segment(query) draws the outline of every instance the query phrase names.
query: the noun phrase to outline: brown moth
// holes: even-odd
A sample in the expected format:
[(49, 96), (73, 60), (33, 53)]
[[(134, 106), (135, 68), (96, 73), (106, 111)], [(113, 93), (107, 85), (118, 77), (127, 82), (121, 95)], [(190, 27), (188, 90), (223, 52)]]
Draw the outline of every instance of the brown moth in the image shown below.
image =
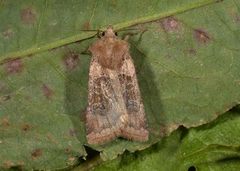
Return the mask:
[(109, 26), (102, 37), (90, 46), (89, 50), (92, 54), (92, 58), (90, 66), (88, 89), (89, 90), (88, 97), (88, 105), (86, 115), (86, 120), (87, 140), (89, 144), (102, 144), (112, 140), (118, 137), (122, 137), (134, 141), (147, 141), (149, 133), (147, 127), (144, 109), (136, 76), (135, 68), (131, 57), (129, 53), (129, 45), (127, 41), (119, 39), (115, 34), (112, 27)]

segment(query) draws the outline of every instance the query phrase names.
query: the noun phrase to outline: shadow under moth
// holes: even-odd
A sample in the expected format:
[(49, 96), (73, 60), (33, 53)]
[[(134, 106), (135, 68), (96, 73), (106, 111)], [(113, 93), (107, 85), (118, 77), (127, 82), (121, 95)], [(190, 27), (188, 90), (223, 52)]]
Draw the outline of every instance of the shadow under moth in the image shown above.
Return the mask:
[(89, 144), (102, 144), (110, 141), (118, 137), (121, 137), (130, 140), (143, 142), (148, 140), (149, 133), (147, 127), (143, 103), (141, 97), (133, 61), (129, 53), (129, 46), (128, 42), (117, 37), (111, 26), (109, 26), (100, 39), (99, 39), (88, 48), (92, 55), (89, 72), (88, 93), (88, 105), (86, 115), (86, 122), (87, 140)]

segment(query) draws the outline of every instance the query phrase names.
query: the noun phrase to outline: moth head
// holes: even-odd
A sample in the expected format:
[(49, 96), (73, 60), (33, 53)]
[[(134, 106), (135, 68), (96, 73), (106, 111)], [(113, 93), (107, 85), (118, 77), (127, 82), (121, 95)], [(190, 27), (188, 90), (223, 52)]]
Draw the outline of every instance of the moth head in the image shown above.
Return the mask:
[(104, 32), (102, 32), (102, 36), (105, 37), (109, 38), (113, 38), (117, 36), (117, 35), (116, 31), (115, 33), (112, 26), (108, 26), (107, 30)]

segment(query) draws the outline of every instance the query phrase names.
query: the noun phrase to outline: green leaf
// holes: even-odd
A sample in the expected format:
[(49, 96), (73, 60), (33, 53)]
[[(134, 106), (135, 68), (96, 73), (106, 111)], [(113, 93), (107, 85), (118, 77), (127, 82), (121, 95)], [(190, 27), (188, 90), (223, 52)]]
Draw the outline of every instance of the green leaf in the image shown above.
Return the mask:
[[(69, 49), (61, 49), (43, 53), (23, 60), (17, 59), (4, 64), (0, 69), (0, 86), (1, 90), (0, 101), (0, 146), (1, 150), (0, 161), (0, 166), (7, 168), (13, 166), (23, 166), (26, 170), (37, 169), (48, 169), (67, 168), (78, 163), (78, 157), (87, 155), (83, 146), (85, 138), (84, 124), (81, 124), (80, 116), (81, 110), (85, 107), (86, 103), (77, 101), (78, 109), (68, 108), (67, 105), (69, 87), (68, 82), (72, 80), (71, 88), (79, 89), (74, 93), (80, 98), (87, 97), (87, 77), (79, 77), (79, 75), (87, 75), (88, 65), (89, 58), (85, 57), (79, 61), (77, 47), (74, 52), (69, 52)], [(74, 102), (70, 105), (75, 105)]]
[[(86, 139), (84, 117), (87, 100), (87, 93), (88, 72), (90, 57), (84, 54), (91, 43), (96, 40), (92, 37), (97, 31), (82, 31), (90, 29), (103, 29), (111, 23), (115, 29), (121, 29), (137, 24), (130, 38), (131, 54), (134, 59), (150, 132), (150, 139), (146, 144), (119, 139), (104, 145), (89, 146), (94, 150), (100, 151), (101, 159), (106, 160), (113, 159), (126, 150), (132, 152), (149, 147), (182, 125), (188, 128), (198, 126), (210, 122), (239, 102), (239, 70), (240, 66), (239, 55), (240, 45), (239, 41), (240, 25), (239, 18), (240, 14), (239, 9), (240, 3), (233, 0), (213, 3), (217, 0), (191, 0), (113, 1), (28, 1), (1, 0), (0, 5), (1, 10), (0, 15), (1, 22), (0, 29), (0, 149), (7, 149), (0, 151), (0, 168), (7, 168), (18, 166), (27, 170), (36, 169), (60, 169), (72, 167), (78, 163), (77, 158), (86, 156), (87, 154), (83, 145), (88, 145)], [(130, 33), (126, 31), (122, 34)], [(139, 23), (150, 22), (143, 24)]]
[(116, 1), (105, 0), (101, 1), (92, 0), (84, 1), (72, 0), (67, 2), (63, 0), (53, 0), (49, 1), (41, 0), (37, 1), (31, 0), (22, 0), (18, 1), (10, 0), (1, 0), (0, 5), (1, 10), (0, 17), (1, 22), (0, 29), (1, 34), (0, 51), (0, 60), (10, 57), (17, 57), (31, 54), (53, 48), (87, 38), (94, 35), (95, 33), (83, 31), (81, 30), (98, 29), (105, 28), (110, 24), (115, 26), (114, 29), (126, 27), (136, 24), (154, 20), (167, 16), (203, 6), (218, 1), (216, 0), (172, 0), (171, 3), (165, 0), (137, 1), (133, 2), (128, 0)]
[[(184, 171), (189, 170), (207, 171), (214, 170), (223, 170), (234, 171), (240, 169), (240, 139), (239, 135), (240, 129), (240, 113), (230, 112), (225, 114), (217, 120), (212, 123), (196, 128), (186, 129), (179, 129), (173, 132), (170, 136), (165, 138), (160, 142), (147, 149), (140, 152), (130, 153), (125, 153), (123, 155), (112, 161), (108, 161), (99, 166), (96, 166), (95, 171), (113, 170), (121, 170), (119, 171), (128, 170), (138, 171), (147, 170), (157, 170), (161, 171), (172, 170)], [(80, 167), (74, 171), (81, 170)]]

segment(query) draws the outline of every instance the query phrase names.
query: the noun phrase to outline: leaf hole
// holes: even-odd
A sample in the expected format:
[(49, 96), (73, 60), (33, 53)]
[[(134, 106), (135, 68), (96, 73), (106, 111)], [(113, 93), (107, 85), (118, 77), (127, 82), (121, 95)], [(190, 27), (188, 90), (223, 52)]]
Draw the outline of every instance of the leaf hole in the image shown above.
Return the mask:
[(190, 166), (188, 169), (188, 171), (196, 171), (197, 170), (195, 166)]
[(89, 160), (90, 160), (98, 156), (100, 156), (100, 152), (93, 149), (87, 146), (84, 146), (86, 151), (87, 155), (86, 159)]

